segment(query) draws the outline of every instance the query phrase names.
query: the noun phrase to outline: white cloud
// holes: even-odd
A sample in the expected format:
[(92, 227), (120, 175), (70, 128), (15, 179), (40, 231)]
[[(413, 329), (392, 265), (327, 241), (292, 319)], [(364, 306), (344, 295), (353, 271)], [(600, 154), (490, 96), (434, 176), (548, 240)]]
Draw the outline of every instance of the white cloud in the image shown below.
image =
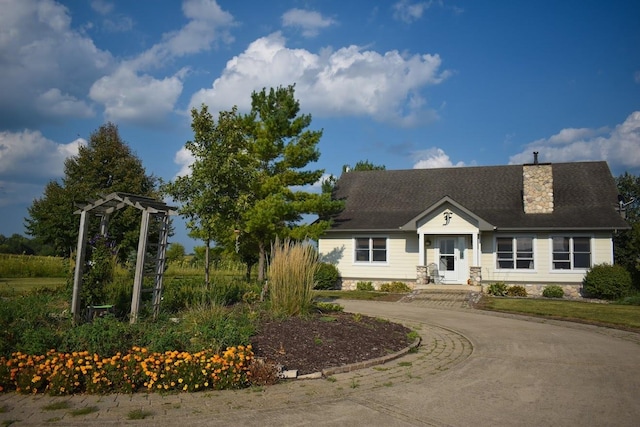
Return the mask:
[(533, 157), (532, 152), (539, 151), (539, 161), (546, 162), (598, 161), (603, 160), (607, 161), (612, 169), (629, 169), (638, 170), (640, 166), (640, 111), (635, 111), (629, 115), (623, 123), (618, 125), (612, 130), (606, 128), (594, 129), (563, 129), (559, 133), (548, 138), (540, 139), (527, 144), (522, 152), (510, 157), (509, 164), (515, 164), (531, 163)]
[(449, 71), (440, 71), (441, 59), (437, 54), (404, 55), (394, 50), (382, 54), (356, 46), (345, 47), (334, 51), (327, 49), (315, 54), (303, 49), (287, 48), (281, 33), (277, 32), (252, 42), (244, 52), (228, 61), (222, 75), (213, 82), (212, 88), (200, 90), (191, 97), (190, 107), (198, 107), (203, 103), (207, 104), (213, 112), (232, 108), (231, 102), (236, 103), (241, 110), (247, 111), (250, 107), (250, 92), (264, 88), (296, 83), (296, 96), (305, 110), (320, 116), (370, 116), (377, 120), (404, 126), (410, 126), (432, 120), (438, 115), (435, 111), (426, 107), (426, 101), (421, 93), (426, 86), (439, 84), (449, 76)]
[(191, 170), (190, 166), (194, 163), (195, 159), (190, 151), (183, 147), (176, 153), (174, 159), (174, 163), (176, 163), (180, 168), (179, 172), (175, 175), (174, 179), (182, 176), (186, 176), (191, 174)]
[(634, 79), (635, 83), (636, 83), (640, 84), (640, 71), (636, 71), (634, 74)]
[(300, 28), (304, 37), (314, 37), (318, 34), (320, 29), (326, 28), (336, 23), (333, 19), (324, 17), (318, 12), (294, 8), (289, 10), (282, 15), (282, 25), (285, 27), (289, 27)]
[(393, 15), (394, 19), (409, 23), (413, 22), (421, 18), (425, 10), (431, 6), (432, 1), (426, 2), (422, 2), (412, 3), (408, 0), (401, 0), (393, 5)]
[(62, 94), (59, 88), (52, 88), (42, 94), (38, 97), (37, 108), (50, 116), (73, 117), (82, 118), (93, 117), (95, 113), (92, 108), (87, 103), (68, 94)]
[(102, 15), (108, 15), (112, 11), (114, 7), (113, 3), (109, 2), (105, 0), (92, 0), (90, 4), (92, 9), (96, 11), (98, 13)]
[(190, 20), (180, 30), (164, 34), (161, 41), (132, 59), (122, 62), (114, 72), (99, 79), (92, 85), (89, 95), (92, 100), (104, 105), (106, 118), (110, 120), (132, 122), (140, 124), (158, 123), (163, 120), (166, 114), (172, 112), (183, 88), (183, 79), (188, 70), (182, 69), (172, 76), (159, 79), (144, 72), (161, 67), (178, 57), (197, 53), (210, 49), (215, 41), (220, 39), (227, 43), (232, 40), (227, 29), (235, 24), (232, 15), (222, 10), (214, 0), (185, 0), (182, 7), (184, 15)]
[(465, 163), (461, 161), (454, 164), (446, 153), (441, 148), (433, 147), (428, 149), (416, 151), (411, 154), (415, 162), (412, 169), (427, 169), (436, 168), (457, 167), (461, 167), (465, 166)]
[(90, 96), (94, 101), (104, 104), (106, 118), (113, 121), (118, 121), (142, 123), (157, 123), (163, 121), (166, 113), (171, 112), (176, 101), (182, 91), (182, 83), (179, 74), (159, 80), (147, 75), (138, 75), (124, 64), (112, 74), (101, 78), (91, 87)]
[(38, 105), (43, 94), (56, 95), (49, 90), (57, 90), (67, 101), (82, 99), (95, 79), (107, 72), (113, 64), (113, 59), (110, 54), (97, 48), (91, 39), (71, 28), (71, 18), (67, 8), (51, 0), (3, 0), (0, 16), (0, 113), (0, 127), (15, 129), (33, 126), (42, 122), (43, 118), (60, 117), (65, 111), (77, 118), (79, 104), (65, 110), (55, 110), (60, 103)]
[(156, 44), (131, 61), (129, 65), (138, 70), (143, 70), (161, 66), (168, 61), (174, 58), (209, 50), (216, 41), (220, 40), (226, 43), (232, 42), (233, 38), (228, 31), (235, 23), (232, 15), (224, 10), (213, 0), (185, 0), (182, 7), (184, 14), (190, 21), (179, 30), (164, 34), (161, 42)]
[(59, 144), (46, 138), (38, 131), (25, 131), (14, 133), (6, 131), (0, 132), (0, 178), (6, 180), (10, 177), (12, 181), (25, 182), (45, 178), (50, 179), (62, 176), (64, 168), (64, 159), (77, 154), (79, 145), (84, 143), (84, 139), (78, 139), (67, 144)]

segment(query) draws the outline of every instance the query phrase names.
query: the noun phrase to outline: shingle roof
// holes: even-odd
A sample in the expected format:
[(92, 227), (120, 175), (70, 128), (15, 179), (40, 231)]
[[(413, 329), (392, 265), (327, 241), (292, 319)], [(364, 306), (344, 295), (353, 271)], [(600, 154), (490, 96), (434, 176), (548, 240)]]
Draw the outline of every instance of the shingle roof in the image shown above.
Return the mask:
[(554, 212), (550, 214), (524, 214), (522, 197), (523, 179), (521, 165), (427, 169), (369, 171), (355, 171), (343, 173), (336, 185), (334, 198), (345, 200), (345, 209), (334, 218), (333, 230), (396, 230), (447, 196), (473, 213), (499, 229), (621, 229), (629, 227), (617, 212), (617, 188), (606, 162), (552, 163), (554, 195)]

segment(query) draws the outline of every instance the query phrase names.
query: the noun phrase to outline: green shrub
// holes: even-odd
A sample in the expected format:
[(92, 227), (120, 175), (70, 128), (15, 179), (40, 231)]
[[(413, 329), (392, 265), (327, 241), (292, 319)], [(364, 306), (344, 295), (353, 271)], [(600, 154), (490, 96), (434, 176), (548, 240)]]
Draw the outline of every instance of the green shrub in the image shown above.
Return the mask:
[(326, 302), (316, 302), (315, 305), (317, 309), (321, 312), (325, 313), (334, 312), (341, 312), (345, 309), (342, 306), (336, 303)]
[(361, 291), (373, 291), (375, 290), (373, 285), (372, 282), (368, 281), (370, 282), (359, 281), (356, 285), (356, 290)]
[(403, 282), (395, 281), (390, 283), (385, 283), (380, 286), (380, 291), (384, 292), (395, 293), (404, 293), (411, 292), (411, 288)]
[(490, 284), (487, 289), (487, 293), (490, 295), (497, 296), (506, 296), (507, 294), (507, 285), (503, 282), (495, 282), (497, 283)]
[(542, 295), (547, 298), (563, 298), (564, 296), (564, 291), (562, 287), (557, 285), (549, 285), (544, 288)]
[(525, 286), (516, 285), (508, 287), (506, 292), (507, 296), (520, 297), (527, 297), (527, 292)]
[(592, 298), (599, 298), (609, 300), (614, 300), (619, 299), (628, 295), (632, 288), (632, 279), (630, 273), (623, 267), (619, 265), (599, 264), (594, 266), (588, 271), (583, 280), (583, 287), (585, 295)]
[(339, 272), (336, 266), (332, 264), (324, 262), (319, 262), (314, 276), (315, 284), (314, 289), (325, 290), (334, 289), (339, 279)]
[(628, 305), (636, 305), (640, 306), (640, 293), (637, 293), (623, 298), (616, 302), (617, 304)]

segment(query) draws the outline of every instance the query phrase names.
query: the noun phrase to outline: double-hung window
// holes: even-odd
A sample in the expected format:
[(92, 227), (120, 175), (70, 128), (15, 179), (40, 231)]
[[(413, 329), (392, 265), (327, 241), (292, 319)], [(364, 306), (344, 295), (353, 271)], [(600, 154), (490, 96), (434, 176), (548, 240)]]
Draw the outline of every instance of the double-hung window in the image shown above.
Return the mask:
[(591, 240), (589, 237), (569, 236), (552, 236), (553, 264), (553, 270), (560, 270), (587, 269), (591, 267)]
[(497, 269), (534, 269), (534, 260), (533, 237), (517, 236), (511, 236), (507, 237), (496, 237), (496, 243), (497, 253), (496, 259)]
[(359, 263), (383, 263), (387, 261), (387, 239), (383, 237), (359, 237), (355, 239), (355, 261)]

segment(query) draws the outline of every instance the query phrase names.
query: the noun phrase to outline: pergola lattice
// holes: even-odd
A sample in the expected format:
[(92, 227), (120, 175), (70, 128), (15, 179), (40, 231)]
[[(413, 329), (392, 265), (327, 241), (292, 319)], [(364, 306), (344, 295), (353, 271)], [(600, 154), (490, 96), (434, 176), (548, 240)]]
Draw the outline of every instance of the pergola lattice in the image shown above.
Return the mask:
[(100, 217), (100, 235), (106, 236), (110, 216), (115, 212), (128, 206), (134, 207), (142, 211), (134, 279), (130, 321), (132, 323), (137, 322), (144, 274), (144, 263), (148, 239), (150, 216), (155, 215), (161, 219), (161, 225), (158, 238), (158, 250), (156, 258), (155, 279), (152, 299), (154, 318), (158, 315), (161, 301), (163, 274), (165, 265), (167, 241), (169, 230), (169, 217), (176, 214), (176, 208), (167, 205), (163, 202), (149, 197), (120, 192), (115, 192), (79, 207), (74, 213), (80, 215), (80, 219), (73, 290), (72, 304), (71, 308), (75, 323), (79, 321), (82, 310), (80, 296), (82, 286), (88, 230), (90, 221), (88, 213)]

